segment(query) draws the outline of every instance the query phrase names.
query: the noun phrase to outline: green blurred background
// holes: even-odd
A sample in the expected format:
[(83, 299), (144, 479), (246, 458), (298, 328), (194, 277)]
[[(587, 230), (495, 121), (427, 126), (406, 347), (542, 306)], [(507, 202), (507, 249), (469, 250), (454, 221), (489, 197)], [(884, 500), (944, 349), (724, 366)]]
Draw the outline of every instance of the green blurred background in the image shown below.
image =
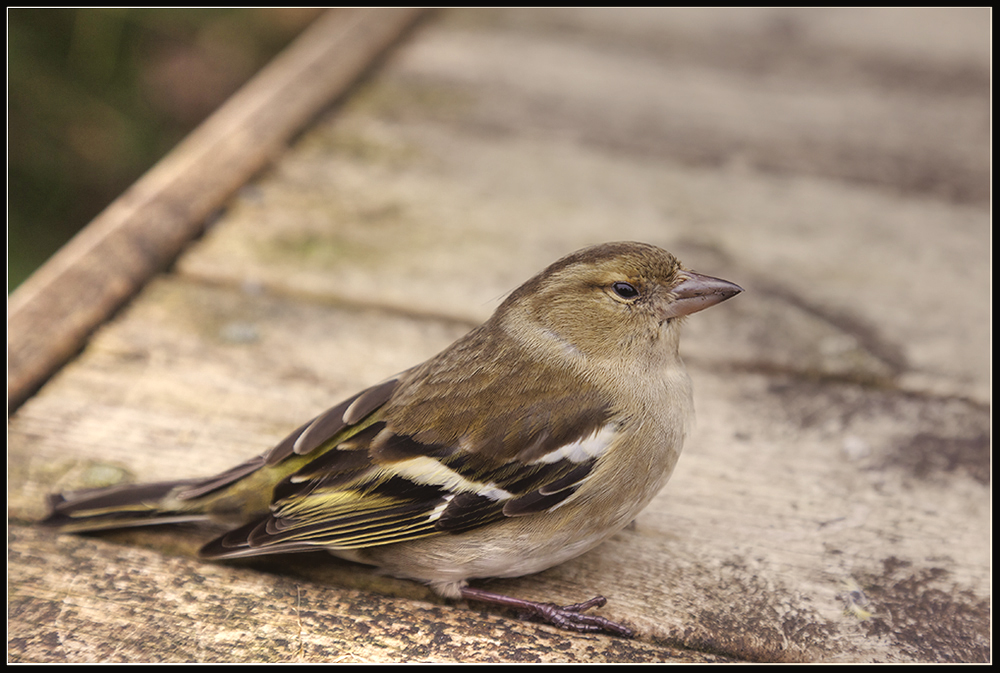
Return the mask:
[(8, 294), (292, 40), (323, 10), (317, 9), (8, 9)]

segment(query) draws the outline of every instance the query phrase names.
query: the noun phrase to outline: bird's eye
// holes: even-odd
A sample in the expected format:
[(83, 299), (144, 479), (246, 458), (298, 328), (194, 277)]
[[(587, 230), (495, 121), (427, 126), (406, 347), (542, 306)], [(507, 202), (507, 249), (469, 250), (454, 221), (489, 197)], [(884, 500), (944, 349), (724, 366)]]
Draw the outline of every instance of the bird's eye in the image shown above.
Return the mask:
[(633, 299), (639, 295), (639, 291), (631, 284), (626, 282), (614, 282), (611, 287), (615, 294), (620, 298), (628, 300)]

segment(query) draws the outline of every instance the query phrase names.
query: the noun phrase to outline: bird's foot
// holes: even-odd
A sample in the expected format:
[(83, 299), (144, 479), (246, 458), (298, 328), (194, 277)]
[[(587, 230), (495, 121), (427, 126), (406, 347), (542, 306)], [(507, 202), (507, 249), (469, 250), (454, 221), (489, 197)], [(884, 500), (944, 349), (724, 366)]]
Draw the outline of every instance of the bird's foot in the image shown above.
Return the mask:
[(634, 632), (627, 627), (600, 616), (585, 614), (581, 614), (590, 608), (603, 606), (608, 600), (601, 595), (581, 603), (565, 606), (559, 606), (555, 604), (529, 601), (466, 586), (460, 589), (462, 597), (468, 600), (472, 600), (515, 608), (521, 611), (523, 617), (535, 617), (560, 628), (584, 633), (603, 632), (630, 638), (634, 636)]

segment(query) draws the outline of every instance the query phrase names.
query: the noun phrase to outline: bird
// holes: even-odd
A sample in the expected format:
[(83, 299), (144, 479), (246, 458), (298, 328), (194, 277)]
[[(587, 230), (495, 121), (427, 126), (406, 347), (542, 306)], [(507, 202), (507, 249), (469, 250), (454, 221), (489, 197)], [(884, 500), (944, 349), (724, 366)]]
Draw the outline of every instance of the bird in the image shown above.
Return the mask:
[(324, 550), (337, 557), (374, 566), (391, 575), (424, 583), (442, 597), (503, 606), (563, 629), (634, 637), (632, 628), (587, 611), (607, 603), (602, 595), (570, 606), (526, 600), (471, 586), (469, 581), (516, 577), (540, 572), (587, 552), (630, 523), (669, 480), (694, 417), (692, 385), (677, 348), (684, 318), (742, 293), (739, 285), (689, 270), (670, 252), (645, 242), (609, 242), (585, 248), (559, 259), (507, 295), (489, 319), (428, 360), (361, 391), (309, 420), (268, 451), (213, 477), (116, 486), (50, 495), (46, 526), (76, 532), (188, 521), (219, 520), (237, 526), (203, 546), (198, 554), (204, 559), (223, 560), (270, 554)]

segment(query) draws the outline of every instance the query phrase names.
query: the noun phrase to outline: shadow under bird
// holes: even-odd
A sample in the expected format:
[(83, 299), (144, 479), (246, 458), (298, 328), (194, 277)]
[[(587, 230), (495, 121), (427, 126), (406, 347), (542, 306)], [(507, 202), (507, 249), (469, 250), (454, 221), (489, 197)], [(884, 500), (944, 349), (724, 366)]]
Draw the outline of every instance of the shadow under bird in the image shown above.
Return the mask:
[(390, 574), (427, 583), (440, 595), (513, 607), (564, 629), (632, 636), (631, 628), (584, 611), (607, 602), (600, 596), (569, 607), (523, 600), (468, 586), (468, 580), (533, 574), (585, 553), (632, 521), (667, 481), (678, 459), (693, 413), (691, 383), (678, 353), (681, 319), (741, 293), (738, 285), (688, 270), (669, 252), (644, 243), (616, 242), (585, 248), (555, 262), (508, 295), (491, 318), (431, 359), (354, 395), (307, 422), (267, 452), (214, 477), (96, 489), (50, 496), (51, 513), (43, 523), (71, 532), (211, 519), (240, 526), (203, 546), (199, 554), (206, 559), (228, 559), (286, 552), (325, 550), (341, 558), (377, 566)]

